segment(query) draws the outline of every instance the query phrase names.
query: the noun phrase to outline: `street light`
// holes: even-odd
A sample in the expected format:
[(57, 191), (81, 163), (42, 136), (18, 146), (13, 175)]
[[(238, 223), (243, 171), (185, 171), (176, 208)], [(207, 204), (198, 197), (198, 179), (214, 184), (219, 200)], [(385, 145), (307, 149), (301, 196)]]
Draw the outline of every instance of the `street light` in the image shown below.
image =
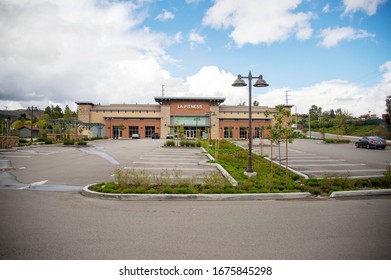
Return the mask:
[[(249, 81), (249, 141), (248, 160), (248, 164), (247, 169), (245, 173), (245, 175), (250, 176), (254, 176), (257, 174), (253, 171), (252, 164), (252, 90), (251, 85), (252, 87), (252, 81), (253, 77), (250, 70), (248, 76), (244, 76), (238, 75), (237, 78), (232, 85), (232, 86), (237, 87), (243, 87), (247, 86), (247, 85), (243, 79), (248, 79)], [(256, 87), (266, 87), (270, 85), (263, 79), (262, 75), (259, 75), (258, 79), (253, 86)]]
[(32, 143), (33, 141), (33, 114), (34, 110), (38, 110), (37, 107), (32, 106), (27, 108), (29, 109), (27, 110), (31, 110), (31, 130), (30, 139)]

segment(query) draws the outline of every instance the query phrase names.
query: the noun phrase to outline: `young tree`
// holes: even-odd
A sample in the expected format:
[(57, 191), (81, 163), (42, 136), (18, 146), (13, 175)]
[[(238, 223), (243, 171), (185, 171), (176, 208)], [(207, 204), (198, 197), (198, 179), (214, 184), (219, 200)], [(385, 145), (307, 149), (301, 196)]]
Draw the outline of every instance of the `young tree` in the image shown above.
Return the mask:
[[(276, 143), (278, 148), (278, 152), (279, 156), (278, 155), (280, 166), (282, 161), (281, 154), (281, 143), (286, 143), (286, 159), (285, 157), (286, 165), (285, 163), (286, 169), (286, 181), (288, 178), (288, 143), (292, 143), (293, 139), (295, 138), (295, 134), (291, 126), (291, 111), (286, 109), (283, 105), (276, 106), (276, 113), (273, 114), (274, 120), (274, 124), (268, 127), (269, 131), (269, 136), (271, 143)], [(268, 117), (270, 115), (270, 111), (266, 111), (264, 116)]]
[(334, 122), (335, 128), (336, 126), (337, 133), (341, 135), (345, 135), (347, 133), (348, 123), (348, 122), (352, 120), (353, 117), (352, 116), (347, 110), (344, 110), (338, 109), (337, 112)]

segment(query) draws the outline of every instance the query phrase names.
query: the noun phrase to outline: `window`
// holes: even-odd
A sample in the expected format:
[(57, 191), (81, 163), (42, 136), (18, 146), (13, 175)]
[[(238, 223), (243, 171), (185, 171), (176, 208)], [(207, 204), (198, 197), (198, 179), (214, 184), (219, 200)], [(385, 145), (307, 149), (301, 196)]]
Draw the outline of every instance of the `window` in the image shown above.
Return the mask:
[(255, 127), (255, 136), (253, 137), (257, 138), (261, 138), (262, 134), (261, 136), (262, 129), (261, 131), (260, 127)]
[(233, 138), (233, 127), (224, 127), (224, 138)]
[(139, 134), (139, 127), (137, 126), (129, 126), (129, 135), (135, 134)]
[(146, 138), (151, 137), (152, 137), (152, 135), (155, 131), (155, 126), (146, 126), (145, 129), (145, 134), (146, 132), (145, 136)]
[(247, 133), (247, 129), (248, 131), (247, 127), (240, 127), (240, 129), (239, 138), (246, 139), (248, 138)]
[(120, 126), (113, 126), (113, 138), (121, 138), (122, 136), (122, 131)]

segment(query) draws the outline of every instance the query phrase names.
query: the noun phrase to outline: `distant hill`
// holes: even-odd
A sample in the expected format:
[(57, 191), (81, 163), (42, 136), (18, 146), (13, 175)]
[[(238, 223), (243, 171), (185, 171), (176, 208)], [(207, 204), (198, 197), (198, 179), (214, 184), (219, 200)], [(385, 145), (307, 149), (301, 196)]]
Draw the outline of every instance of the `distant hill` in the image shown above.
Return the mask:
[[(0, 110), (0, 120), (3, 120), (8, 118), (9, 116), (13, 121), (19, 119), (19, 118), (22, 114), (26, 114), (27, 119), (30, 119), (31, 115), (31, 110), (22, 109), (19, 109), (15, 110)], [(34, 117), (38, 119), (44, 114), (44, 111), (42, 110), (34, 110)]]

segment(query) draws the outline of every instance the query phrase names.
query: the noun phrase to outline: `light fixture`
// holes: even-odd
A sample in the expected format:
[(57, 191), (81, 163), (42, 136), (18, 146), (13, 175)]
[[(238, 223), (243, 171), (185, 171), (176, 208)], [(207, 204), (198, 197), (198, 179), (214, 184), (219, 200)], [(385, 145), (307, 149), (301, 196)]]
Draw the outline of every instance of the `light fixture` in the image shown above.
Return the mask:
[[(250, 71), (247, 77), (243, 77), (239, 74), (236, 79), (232, 85), (232, 86), (237, 87), (242, 87), (247, 86), (246, 82), (242, 79), (248, 79), (249, 81), (249, 130), (248, 135), (249, 139), (248, 158), (248, 164), (246, 172), (244, 174), (248, 176), (255, 176), (256, 172), (253, 171), (252, 164), (252, 90), (251, 92), (252, 86), (252, 81), (253, 77)], [(261, 76), (260, 74), (258, 79), (253, 86), (256, 87), (266, 87), (270, 85), (264, 80), (262, 74)]]

